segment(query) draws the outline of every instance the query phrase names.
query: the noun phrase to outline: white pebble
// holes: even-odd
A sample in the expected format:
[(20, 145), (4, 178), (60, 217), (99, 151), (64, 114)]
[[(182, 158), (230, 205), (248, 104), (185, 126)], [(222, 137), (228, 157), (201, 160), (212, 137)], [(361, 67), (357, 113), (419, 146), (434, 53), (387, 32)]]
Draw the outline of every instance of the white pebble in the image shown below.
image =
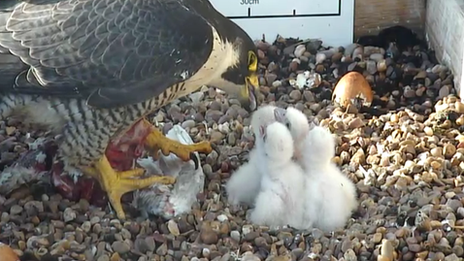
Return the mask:
[(306, 49), (305, 45), (298, 45), (295, 49), (294, 53), (295, 57), (299, 57), (298, 58), (302, 56), (303, 56), (303, 55), (306, 50)]
[(240, 242), (240, 233), (236, 230), (234, 230), (230, 232), (230, 234), (231, 238), (238, 242)]
[(203, 256), (209, 256), (210, 252), (211, 251), (207, 248), (203, 248), (202, 252)]
[(279, 80), (277, 80), (273, 82), (272, 85), (272, 86), (276, 88), (277, 87), (278, 87), (282, 86), (282, 82)]
[(217, 218), (218, 221), (223, 222), (228, 220), (228, 217), (226, 215), (222, 214), (220, 215), (218, 215)]
[(251, 225), (245, 225), (242, 227), (242, 231), (243, 235), (247, 235), (249, 233), (253, 231), (253, 229)]
[(305, 74), (301, 73), (297, 75), (296, 82), (295, 81), (296, 86), (300, 89), (303, 89), (307, 84), (307, 76), (306, 78)]
[(65, 222), (69, 222), (74, 220), (77, 216), (76, 212), (72, 209), (70, 208), (66, 208), (63, 213), (63, 219)]
[(326, 58), (327, 58), (325, 54), (323, 53), (317, 53), (316, 56), (316, 64), (318, 64), (323, 63)]
[(189, 95), (189, 96), (192, 101), (193, 104), (198, 104), (204, 97), (204, 93), (202, 92), (196, 92)]

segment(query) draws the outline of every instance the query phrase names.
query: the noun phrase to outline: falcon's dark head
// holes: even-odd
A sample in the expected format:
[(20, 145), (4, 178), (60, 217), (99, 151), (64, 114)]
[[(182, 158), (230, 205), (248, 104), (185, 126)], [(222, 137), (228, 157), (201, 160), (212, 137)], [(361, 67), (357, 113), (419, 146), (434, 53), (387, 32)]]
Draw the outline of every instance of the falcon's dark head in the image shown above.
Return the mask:
[(258, 70), (258, 59), (256, 47), (252, 40), (247, 35), (246, 39), (237, 38), (233, 45), (235, 56), (238, 58), (232, 62), (222, 74), (221, 78), (228, 83), (230, 89), (229, 92), (236, 92), (243, 106), (250, 111), (254, 111), (257, 107), (256, 91), (259, 91)]
[(244, 108), (250, 111), (255, 111), (258, 105), (256, 97), (256, 93), (259, 87), (258, 74), (258, 62), (257, 49), (254, 43), (248, 35), (237, 25), (233, 22), (224, 18), (220, 25), (216, 27), (217, 33), (213, 46), (213, 53), (216, 53), (220, 58), (218, 69), (220, 70), (219, 78), (216, 78), (212, 84), (213, 85), (238, 98)]
[(218, 74), (214, 76), (209, 83), (211, 85), (221, 89), (230, 94), (237, 96), (245, 109), (253, 112), (258, 106), (256, 96), (256, 92), (259, 87), (258, 74), (258, 62), (257, 49), (254, 43), (248, 34), (239, 26), (214, 8), (210, 1), (206, 0), (182, 0), (187, 6), (202, 16), (214, 29), (213, 35), (214, 41), (212, 53), (209, 59), (215, 60), (214, 64)]

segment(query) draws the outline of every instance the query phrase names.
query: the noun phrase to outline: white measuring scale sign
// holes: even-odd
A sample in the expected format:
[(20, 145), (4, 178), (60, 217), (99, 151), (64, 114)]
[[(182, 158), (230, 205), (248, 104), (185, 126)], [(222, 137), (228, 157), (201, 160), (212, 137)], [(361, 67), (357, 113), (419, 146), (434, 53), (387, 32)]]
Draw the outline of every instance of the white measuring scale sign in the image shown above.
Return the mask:
[(354, 0), (284, 0), (280, 1), (276, 0), (210, 0), (214, 7), (223, 14), (231, 19), (244, 29), (253, 39), (261, 39), (264, 33), (267, 41), (272, 42), (278, 34), (284, 37), (316, 38), (321, 39), (325, 45), (330, 45), (335, 47), (349, 45), (353, 40), (354, 8)]

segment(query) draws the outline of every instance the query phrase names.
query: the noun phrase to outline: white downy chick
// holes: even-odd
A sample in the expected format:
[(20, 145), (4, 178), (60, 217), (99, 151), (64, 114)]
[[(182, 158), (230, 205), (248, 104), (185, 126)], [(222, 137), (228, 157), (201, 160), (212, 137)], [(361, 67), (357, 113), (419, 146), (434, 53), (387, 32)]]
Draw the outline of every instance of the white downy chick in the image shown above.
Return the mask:
[(313, 125), (309, 123), (307, 118), (305, 114), (299, 110), (293, 107), (289, 107), (285, 110), (278, 108), (274, 112), (276, 120), (282, 123), (289, 129), (293, 139), (295, 147), (294, 158), (298, 164), (299, 163), (303, 167), (303, 160), (302, 154), (303, 146), (303, 142)]
[(354, 183), (345, 175), (339, 169), (331, 160), (334, 156), (335, 152), (335, 141), (330, 131), (320, 126), (315, 126), (309, 133), (307, 137), (304, 141), (303, 158), (306, 179), (305, 183), (306, 189), (304, 208), (305, 208), (304, 219), (308, 228), (313, 227), (326, 231), (332, 231), (344, 227), (347, 221), (357, 207), (356, 190)]
[(261, 138), (263, 145), (263, 149), (256, 152), (260, 163), (257, 168), (262, 174), (260, 190), (255, 202), (255, 208), (251, 211), (249, 219), (252, 223), (274, 227), (279, 227), (287, 225), (298, 229), (302, 229), (304, 184), (305, 179), (303, 169), (291, 159), (294, 151), (294, 143), (290, 132), (284, 124), (275, 122), (267, 126)]
[(277, 107), (270, 105), (266, 105), (261, 107), (253, 113), (251, 120), (251, 127), (255, 137), (255, 147), (250, 151), (248, 162), (239, 167), (232, 175), (226, 185), (226, 190), (228, 197), (229, 204), (236, 205), (243, 203), (249, 205), (253, 204), (257, 195), (258, 194), (261, 180), (261, 175), (257, 169), (257, 158), (256, 154), (257, 150), (262, 149), (262, 142), (259, 138), (261, 130), (269, 124), (275, 121), (274, 111)]

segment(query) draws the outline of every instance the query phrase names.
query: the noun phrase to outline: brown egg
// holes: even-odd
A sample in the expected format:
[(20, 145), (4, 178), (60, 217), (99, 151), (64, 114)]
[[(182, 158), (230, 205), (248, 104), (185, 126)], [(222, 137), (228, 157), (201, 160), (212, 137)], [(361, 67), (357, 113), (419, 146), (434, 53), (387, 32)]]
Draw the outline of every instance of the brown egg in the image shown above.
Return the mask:
[(2, 243), (0, 243), (0, 260), (5, 261), (18, 261), (20, 260), (16, 253), (8, 246)]
[(363, 75), (357, 72), (349, 72), (342, 77), (338, 82), (335, 87), (333, 92), (332, 99), (337, 103), (346, 108), (350, 105), (353, 105), (358, 108), (362, 105), (368, 107), (371, 105), (373, 98), (373, 93), (371, 88), (369, 84)]

